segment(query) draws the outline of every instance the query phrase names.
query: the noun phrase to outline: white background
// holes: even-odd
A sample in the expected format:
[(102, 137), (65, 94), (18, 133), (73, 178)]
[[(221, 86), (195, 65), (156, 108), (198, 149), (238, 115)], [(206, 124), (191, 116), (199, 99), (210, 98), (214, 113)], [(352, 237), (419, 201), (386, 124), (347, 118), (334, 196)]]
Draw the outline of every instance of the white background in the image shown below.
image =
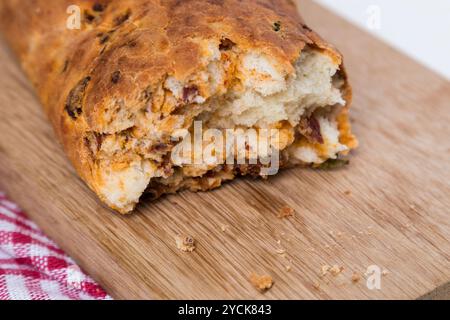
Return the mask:
[[(330, 9), (381, 38), (398, 49), (420, 61), (432, 69), (450, 79), (450, 0), (315, 0)], [(373, 12), (373, 6), (379, 6), (379, 28), (375, 28), (369, 17)]]

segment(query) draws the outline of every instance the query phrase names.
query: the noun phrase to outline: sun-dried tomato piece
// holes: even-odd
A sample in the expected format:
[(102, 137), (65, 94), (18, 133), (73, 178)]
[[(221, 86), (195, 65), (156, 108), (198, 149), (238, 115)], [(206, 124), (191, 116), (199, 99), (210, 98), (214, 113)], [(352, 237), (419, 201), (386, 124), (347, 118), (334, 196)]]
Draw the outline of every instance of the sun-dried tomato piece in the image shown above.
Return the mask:
[(311, 117), (301, 119), (299, 127), (299, 132), (304, 136), (312, 143), (316, 143), (323, 144), (324, 140), (321, 133), (321, 127), (319, 122), (316, 117), (312, 116), (309, 116)]

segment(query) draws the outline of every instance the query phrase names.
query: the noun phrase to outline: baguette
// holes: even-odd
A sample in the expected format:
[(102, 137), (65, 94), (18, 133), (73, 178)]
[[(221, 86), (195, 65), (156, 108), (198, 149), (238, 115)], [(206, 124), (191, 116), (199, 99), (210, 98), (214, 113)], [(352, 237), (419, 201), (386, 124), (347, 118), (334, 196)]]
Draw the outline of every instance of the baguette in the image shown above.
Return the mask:
[[(268, 176), (266, 169), (273, 163), (179, 163), (172, 158), (180, 146), (194, 143), (187, 135), (193, 132), (195, 122), (201, 121), (204, 130), (212, 129), (219, 133), (229, 129), (255, 129), (258, 138), (263, 129), (278, 130), (278, 140), (270, 150), (277, 151), (280, 168), (298, 165), (317, 166), (348, 152), (357, 146), (357, 139), (351, 134), (348, 112), (351, 101), (351, 90), (340, 54), (334, 47), (323, 40), (303, 22), (292, 0), (106, 0), (102, 1), (74, 0), (31, 0), (24, 6), (24, 0), (1, 0), (0, 5), (0, 29), (16, 53), (24, 70), (33, 84), (60, 141), (80, 176), (105, 204), (121, 213), (130, 213), (145, 192), (154, 198), (180, 190), (205, 191), (220, 186), (223, 182), (242, 175)], [(81, 29), (68, 28), (69, 8), (80, 9)], [(215, 148), (214, 154), (230, 152)], [(250, 157), (247, 145), (244, 155)]]

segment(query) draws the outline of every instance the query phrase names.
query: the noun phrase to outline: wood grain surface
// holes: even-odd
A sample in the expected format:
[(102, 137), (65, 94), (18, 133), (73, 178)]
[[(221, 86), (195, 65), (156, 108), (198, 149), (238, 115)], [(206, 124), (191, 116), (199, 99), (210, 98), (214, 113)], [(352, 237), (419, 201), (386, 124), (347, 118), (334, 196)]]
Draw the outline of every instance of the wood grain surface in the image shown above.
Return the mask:
[[(4, 43), (0, 47), (0, 188), (21, 205), (39, 225), (115, 298), (138, 298), (161, 299), (169, 298), (330, 299), (374, 299), (449, 298), (450, 284), (450, 83), (379, 41), (310, 1), (302, 1), (302, 12), (309, 24), (343, 51), (354, 88), (355, 98), (352, 118), (362, 146), (352, 156), (350, 167), (336, 171), (288, 170), (267, 181), (244, 179), (228, 184), (216, 191), (196, 194), (188, 192), (166, 197), (154, 203), (144, 200), (134, 215), (124, 218), (104, 208), (77, 177), (57, 142), (30, 85)], [(376, 265), (388, 272), (381, 278), (381, 290), (368, 290), (364, 274), (369, 265)], [(271, 275), (275, 283), (272, 289), (262, 295), (252, 286), (248, 278), (252, 272)], [(197, 240), (197, 249), (192, 253), (183, 253), (175, 247), (176, 234), (190, 234)], [(344, 267), (342, 274), (320, 276), (322, 265), (336, 265)], [(278, 211), (285, 205), (295, 208), (295, 216), (285, 219), (277, 219)], [(351, 279), (354, 271), (363, 278), (354, 284)]]

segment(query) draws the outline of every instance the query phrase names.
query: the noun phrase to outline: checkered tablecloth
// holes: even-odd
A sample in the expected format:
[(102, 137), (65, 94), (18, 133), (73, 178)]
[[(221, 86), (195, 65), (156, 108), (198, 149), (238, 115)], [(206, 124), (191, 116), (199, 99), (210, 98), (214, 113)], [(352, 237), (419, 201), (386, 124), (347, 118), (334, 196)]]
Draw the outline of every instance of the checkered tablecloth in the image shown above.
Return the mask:
[(111, 299), (102, 288), (84, 273), (80, 269), (69, 256), (68, 256), (35, 225), (17, 205), (8, 200), (5, 194), (0, 191), (0, 300), (45, 300), (49, 299), (56, 300), (66, 299), (75, 300), (106, 300)]

